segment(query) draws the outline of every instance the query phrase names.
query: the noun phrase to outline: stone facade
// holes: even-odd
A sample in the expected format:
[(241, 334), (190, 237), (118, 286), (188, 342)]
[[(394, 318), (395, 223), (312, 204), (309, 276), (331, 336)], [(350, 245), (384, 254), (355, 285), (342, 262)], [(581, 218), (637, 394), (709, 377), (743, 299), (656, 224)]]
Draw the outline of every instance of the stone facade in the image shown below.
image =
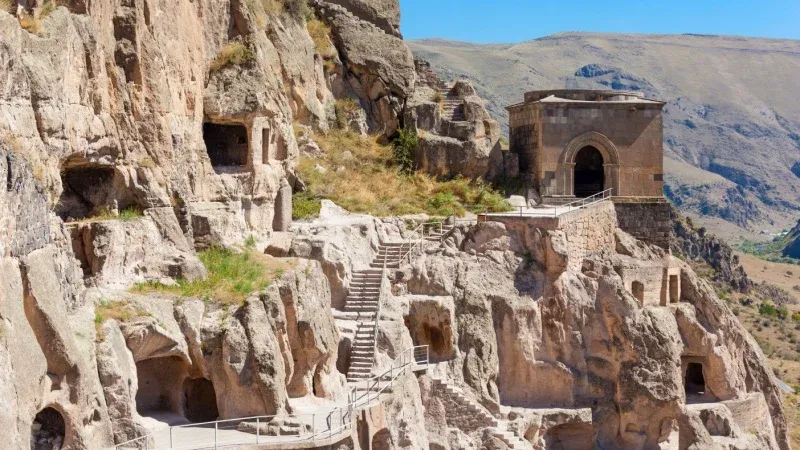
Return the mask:
[(545, 199), (554, 199), (586, 196), (607, 189), (612, 189), (613, 195), (627, 197), (663, 197), (663, 126), (662, 109), (665, 103), (646, 99), (639, 92), (578, 90), (528, 91), (523, 103), (509, 106), (510, 126), (510, 151), (519, 155), (519, 170), (529, 184)]

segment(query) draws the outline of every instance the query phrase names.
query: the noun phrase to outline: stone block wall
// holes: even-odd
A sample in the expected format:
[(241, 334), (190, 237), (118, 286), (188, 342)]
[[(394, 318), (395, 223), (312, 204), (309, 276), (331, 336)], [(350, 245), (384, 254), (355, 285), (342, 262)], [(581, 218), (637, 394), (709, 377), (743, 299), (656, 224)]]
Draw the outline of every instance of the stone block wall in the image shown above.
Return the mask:
[(0, 148), (0, 178), (2, 182), (0, 186), (0, 256), (22, 257), (35, 250), (43, 248), (52, 242), (50, 227), (50, 217), (45, 195), (37, 184), (33, 173), (24, 159)]
[(499, 215), (479, 216), (479, 220), (489, 220), (503, 223), (509, 231), (516, 233), (521, 237), (526, 247), (535, 252), (535, 243), (528, 238), (532, 235), (531, 230), (538, 229), (544, 232), (551, 232), (560, 231), (566, 248), (559, 246), (558, 252), (563, 252), (562, 258), (566, 257), (566, 266), (561, 269), (580, 271), (582, 263), (585, 257), (591, 254), (615, 250), (615, 244), (614, 232), (617, 227), (617, 219), (614, 204), (609, 201), (594, 204), (585, 208), (567, 213), (557, 217), (505, 215)]
[(615, 247), (614, 231), (617, 227), (617, 218), (613, 204), (606, 201), (559, 217), (557, 228), (565, 233), (568, 251), (568, 269), (572, 271), (580, 271), (583, 260), (588, 255), (605, 251), (612, 251)]
[(619, 228), (638, 239), (649, 244), (656, 245), (665, 249), (669, 248), (670, 231), (672, 224), (670, 216), (670, 206), (668, 202), (648, 202), (644, 203), (620, 201), (614, 201)]

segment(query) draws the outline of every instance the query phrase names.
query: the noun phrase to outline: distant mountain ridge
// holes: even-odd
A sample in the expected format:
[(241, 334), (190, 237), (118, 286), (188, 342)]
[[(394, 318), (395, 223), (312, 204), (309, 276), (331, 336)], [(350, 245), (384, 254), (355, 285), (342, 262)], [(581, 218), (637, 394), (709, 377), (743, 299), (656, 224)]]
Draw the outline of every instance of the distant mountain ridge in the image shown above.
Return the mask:
[(506, 128), (508, 120), (505, 106), (521, 101), (524, 92), (537, 89), (562, 88), (630, 89), (643, 92), (646, 96), (666, 101), (665, 118), (666, 193), (682, 211), (700, 217), (700, 223), (726, 237), (755, 237), (760, 230), (776, 231), (792, 227), (800, 215), (800, 81), (800, 41), (707, 35), (638, 35), (583, 33), (561, 33), (514, 44), (475, 44), (437, 39), (406, 41), (416, 55), (430, 61), (437, 72), (445, 79), (470, 78), (486, 101), (488, 109)]

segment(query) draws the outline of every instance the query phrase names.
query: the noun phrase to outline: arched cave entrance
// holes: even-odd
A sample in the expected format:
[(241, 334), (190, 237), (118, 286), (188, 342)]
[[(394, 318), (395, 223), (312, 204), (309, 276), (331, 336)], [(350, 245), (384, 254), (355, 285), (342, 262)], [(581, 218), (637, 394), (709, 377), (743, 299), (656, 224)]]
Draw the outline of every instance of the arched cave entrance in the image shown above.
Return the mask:
[(31, 427), (31, 437), (30, 444), (31, 450), (46, 450), (61, 449), (65, 439), (66, 431), (66, 427), (64, 419), (60, 412), (50, 406), (37, 413)]
[(180, 357), (171, 356), (158, 358), (145, 359), (136, 363), (138, 386), (136, 397), (136, 407), (140, 415), (153, 418), (174, 425), (189, 423), (184, 414), (184, 399), (183, 395), (184, 381), (188, 376), (188, 366)]
[(114, 184), (114, 168), (109, 166), (81, 165), (61, 168), (61, 178), (63, 191), (56, 206), (56, 214), (64, 220), (72, 219), (79, 220), (98, 214), (102, 209), (112, 207), (118, 196)]
[(602, 154), (593, 146), (587, 146), (579, 150), (575, 157), (574, 178), (574, 195), (577, 197), (587, 197), (603, 191), (605, 182), (604, 168), (603, 166), (604, 162)]
[(686, 367), (685, 378), (685, 390), (687, 397), (692, 396), (703, 396), (706, 392), (705, 380), (703, 372), (703, 366), (701, 363), (689, 362)]
[(420, 320), (416, 315), (410, 315), (405, 318), (405, 323), (410, 332), (414, 345), (428, 345), (429, 356), (430, 362), (440, 362), (449, 360), (453, 358), (455, 354), (452, 331), (449, 320), (442, 320), (431, 323), (426, 320)]
[(185, 418), (191, 422), (207, 422), (216, 420), (219, 416), (216, 398), (216, 393), (213, 384), (210, 380), (203, 378), (187, 378), (183, 384), (184, 404)]
[(593, 449), (595, 440), (593, 426), (583, 423), (568, 423), (555, 426), (547, 430), (544, 436), (545, 444), (545, 448), (556, 450), (588, 450)]
[(211, 163), (213, 167), (238, 167), (247, 165), (248, 159), (249, 147), (248, 132), (246, 127), (240, 124), (220, 124), (205, 122), (203, 125), (203, 137)]

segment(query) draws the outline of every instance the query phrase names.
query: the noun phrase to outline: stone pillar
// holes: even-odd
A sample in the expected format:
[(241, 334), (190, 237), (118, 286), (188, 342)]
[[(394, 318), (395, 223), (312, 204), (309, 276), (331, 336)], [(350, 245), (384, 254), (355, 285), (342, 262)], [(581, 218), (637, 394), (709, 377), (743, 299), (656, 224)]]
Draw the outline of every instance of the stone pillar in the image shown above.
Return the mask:
[(611, 196), (619, 196), (619, 169), (620, 165), (618, 164), (607, 163), (603, 165), (604, 169), (604, 177), (605, 181), (604, 190), (611, 188), (612, 189)]
[(559, 171), (560, 171), (560, 179), (561, 181), (560, 186), (556, 186), (551, 195), (570, 196), (574, 196), (574, 171), (576, 164), (574, 163), (564, 163)]
[(292, 220), (292, 189), (286, 178), (283, 178), (275, 201), (273, 223), (273, 231), (288, 231), (290, 225)]

